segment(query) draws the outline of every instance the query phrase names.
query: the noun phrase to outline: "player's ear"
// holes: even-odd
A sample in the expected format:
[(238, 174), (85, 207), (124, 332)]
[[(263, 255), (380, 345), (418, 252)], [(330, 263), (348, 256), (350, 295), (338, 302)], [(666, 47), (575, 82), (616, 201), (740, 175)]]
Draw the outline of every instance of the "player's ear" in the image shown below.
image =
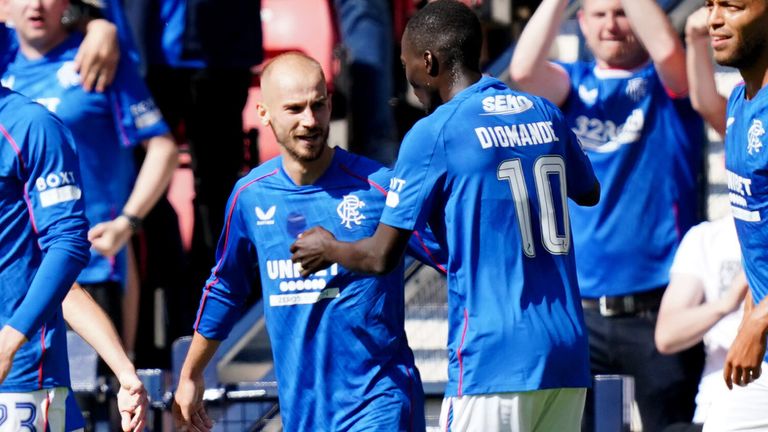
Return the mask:
[(431, 50), (425, 50), (423, 54), (424, 63), (425, 71), (429, 76), (434, 77), (438, 76), (439, 68), (438, 60)]
[[(266, 127), (270, 125), (271, 118), (268, 110), (266, 106), (263, 102), (257, 102), (256, 106), (256, 110), (262, 125)], [(1, 2), (5, 0), (0, 0)]]

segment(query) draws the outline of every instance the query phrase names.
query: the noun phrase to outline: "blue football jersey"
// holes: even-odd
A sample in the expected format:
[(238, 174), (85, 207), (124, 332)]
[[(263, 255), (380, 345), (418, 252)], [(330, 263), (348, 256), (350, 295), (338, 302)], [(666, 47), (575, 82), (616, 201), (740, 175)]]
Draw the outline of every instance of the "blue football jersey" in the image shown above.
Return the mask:
[[(352, 241), (373, 235), (384, 207), (391, 171), (374, 162), (337, 148), (328, 170), (313, 185), (296, 186), (282, 168), (282, 158), (278, 157), (260, 166), (238, 182), (229, 201), (225, 227), (217, 249), (217, 263), (205, 288), (195, 328), (206, 338), (224, 339), (240, 316), (241, 309), (256, 277), (261, 279), (267, 329), (271, 338), (284, 430), (363, 430), (375, 426), (385, 430), (424, 430), (423, 390), (404, 331), (404, 293), (402, 264), (392, 273), (379, 277), (353, 273), (336, 264), (303, 280), (297, 264), (292, 263), (289, 248), (299, 233), (313, 226), (322, 226), (343, 241)], [(415, 236), (411, 248), (418, 254), (425, 249)]]
[(725, 144), (725, 152), (729, 197), (741, 248), (744, 268), (755, 304), (763, 300), (768, 294), (768, 175), (765, 170), (768, 165), (768, 150), (764, 146), (768, 139), (765, 128), (768, 124), (768, 91), (762, 88), (752, 100), (745, 99), (745, 87), (742, 83), (734, 89), (728, 102)]
[(11, 371), (0, 386), (1, 392), (23, 392), (60, 386), (69, 387), (69, 371), (67, 358), (65, 329), (60, 303), (88, 259), (87, 222), (84, 211), (81, 176), (71, 137), (59, 120), (39, 105), (5, 88), (0, 88), (0, 249), (0, 326), (8, 325), (24, 333), (29, 340), (15, 355)]
[(481, 394), (565, 387), (587, 387), (590, 383), (587, 341), (580, 302), (568, 214), (567, 196), (581, 196), (593, 190), (596, 180), (589, 162), (558, 109), (544, 99), (511, 90), (497, 79), (485, 77), (452, 98), (414, 126), (403, 141), (381, 223), (407, 230), (426, 220), (448, 253), (449, 361), (447, 395)]
[[(20, 51), (4, 75), (3, 82), (8, 86), (43, 105), (60, 117), (72, 132), (80, 160), (83, 186), (87, 192), (86, 214), (91, 225), (110, 220), (119, 215), (132, 190), (136, 174), (132, 147), (143, 140), (166, 133), (168, 129), (132, 62), (127, 59), (121, 61), (114, 81), (104, 93), (86, 92), (81, 87), (79, 74), (74, 71), (74, 58), (83, 37), (79, 35), (74, 35), (39, 59), (29, 60)], [(89, 266), (78, 276), (78, 282), (86, 284), (110, 281), (123, 282), (125, 275), (125, 250), (114, 259), (104, 257), (93, 250)]]
[(7, 68), (8, 64), (10, 64), (16, 54), (18, 47), (17, 41), (15, 37), (15, 33), (10, 28), (6, 27), (4, 23), (0, 23), (0, 75), (4, 74)]
[(696, 185), (703, 143), (703, 124), (686, 98), (673, 98), (668, 95), (652, 63), (635, 71), (597, 69), (594, 63), (563, 64), (571, 79), (572, 89), (562, 109), (569, 124), (583, 145), (602, 187), (600, 203), (591, 208), (571, 207), (571, 215), (580, 289), (584, 297), (616, 296), (649, 290), (667, 284), (669, 270), (677, 247), (684, 233), (697, 222), (697, 196)]

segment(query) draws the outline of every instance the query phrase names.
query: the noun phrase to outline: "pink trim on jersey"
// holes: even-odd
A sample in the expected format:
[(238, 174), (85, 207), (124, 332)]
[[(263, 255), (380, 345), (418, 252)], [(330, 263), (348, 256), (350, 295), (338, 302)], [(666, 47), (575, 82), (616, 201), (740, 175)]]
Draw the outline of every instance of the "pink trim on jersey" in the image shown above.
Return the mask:
[(409, 408), (409, 430), (414, 432), (414, 407), (415, 401), (413, 395), (413, 390), (412, 392), (414, 381), (409, 367), (406, 366), (405, 369), (408, 377), (410, 381), (411, 385), (409, 386), (408, 397), (410, 401)]
[(125, 129), (122, 123), (122, 111), (120, 106), (114, 98), (112, 101), (114, 110), (117, 117), (117, 121), (116, 122), (118, 126), (120, 137), (122, 142), (125, 147), (130, 147), (132, 143), (131, 142)]
[(40, 363), (38, 369), (38, 384), (40, 389), (44, 388), (43, 387), (43, 367), (45, 356), (46, 349), (45, 346), (45, 341), (46, 325), (44, 324), (41, 329), (41, 350)]
[(387, 190), (372, 180), (359, 175), (343, 164), (339, 164), (341, 169), (346, 173), (351, 176), (363, 181), (371, 185), (384, 195), (387, 196)]
[[(279, 169), (276, 168), (271, 172), (253, 180), (240, 187), (235, 194), (229, 209), (225, 226), (225, 232), (224, 241), (222, 249), (222, 255), (212, 273), (215, 275), (221, 266), (226, 255), (229, 237), (229, 233), (231, 220), (235, 206), (241, 192), (248, 187), (257, 182), (278, 173)], [(208, 294), (209, 294), (211, 286), (220, 280), (216, 277), (206, 285), (199, 309), (198, 314), (193, 327), (196, 331), (198, 329), (199, 323), (203, 313)]]
[(468, 326), (468, 312), (466, 308), (464, 310), (464, 327), (461, 340), (459, 347), (457, 351), (457, 356), (459, 364), (459, 377), (457, 395), (460, 398), (463, 394), (463, 366), (462, 351), (464, 344), (467, 330)]
[(445, 274), (447, 274), (447, 271), (444, 266), (437, 262), (437, 261), (432, 254), (430, 250), (423, 241), (422, 237), (418, 231), (414, 230), (413, 233), (422, 247), (436, 267)]
[(664, 89), (666, 94), (672, 99), (682, 99), (689, 96), (689, 90), (680, 93), (676, 93), (674, 92), (665, 85), (662, 82), (662, 85)]
[[(16, 154), (20, 164), (22, 171), (26, 171), (26, 167), (22, 157), (21, 152), (19, 147), (13, 138), (4, 126), (0, 123), (0, 131), (5, 137), (9, 142), (13, 148)], [(30, 198), (28, 192), (27, 184), (25, 181), (24, 188), (24, 200), (27, 207), (32, 227), (35, 233), (39, 233), (38, 232), (33, 212)]]
[(675, 228), (678, 242), (682, 241), (682, 230), (680, 226), (679, 213), (679, 207), (677, 202), (676, 201), (673, 205), (673, 211), (675, 223)]
[(46, 404), (44, 410), (44, 424), (43, 431), (47, 431), (50, 429), (48, 428), (49, 422), (49, 409), (51, 401), (51, 393), (53, 389), (49, 391), (48, 391), (46, 395)]

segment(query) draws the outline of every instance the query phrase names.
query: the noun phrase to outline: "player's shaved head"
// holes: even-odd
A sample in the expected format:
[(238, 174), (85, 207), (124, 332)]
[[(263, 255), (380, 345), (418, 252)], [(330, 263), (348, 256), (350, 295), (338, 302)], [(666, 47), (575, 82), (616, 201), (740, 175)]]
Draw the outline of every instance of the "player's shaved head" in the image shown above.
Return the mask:
[(257, 111), (264, 126), (270, 126), (286, 158), (299, 163), (310, 163), (328, 157), (331, 153), (325, 152), (329, 131), (331, 104), (328, 95), (325, 78), (320, 64), (315, 60), (301, 53), (292, 52), (278, 56), (265, 65), (261, 78), (262, 101), (257, 104)]
[(261, 78), (261, 86), (263, 98), (267, 104), (274, 103), (275, 97), (280, 97), (281, 90), (289, 87), (293, 87), (311, 82), (314, 84), (322, 84), (322, 88), (326, 88), (326, 84), (325, 77), (320, 64), (314, 59), (300, 52), (288, 52), (280, 55), (267, 62), (262, 71)]

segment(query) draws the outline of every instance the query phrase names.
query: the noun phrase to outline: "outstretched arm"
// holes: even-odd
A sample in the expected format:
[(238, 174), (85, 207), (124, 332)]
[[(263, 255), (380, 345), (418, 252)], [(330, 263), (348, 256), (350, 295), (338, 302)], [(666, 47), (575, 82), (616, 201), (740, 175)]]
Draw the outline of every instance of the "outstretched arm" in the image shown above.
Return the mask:
[(547, 58), (561, 24), (568, 0), (544, 0), (538, 7), (524, 29), (515, 48), (509, 70), (512, 80), (524, 91), (542, 96), (559, 106), (564, 103), (570, 91), (570, 80), (565, 70), (559, 65), (549, 62)]
[(631, 27), (649, 54), (661, 79), (668, 91), (675, 95), (685, 95), (688, 91), (688, 85), (685, 62), (685, 51), (679, 38), (663, 10), (659, 6), (655, 0), (622, 0), (622, 5)]
[(69, 291), (62, 304), (64, 318), (73, 330), (92, 346), (110, 368), (117, 378), (120, 384), (120, 388), (118, 392), (118, 408), (120, 412), (123, 431), (143, 431), (148, 402), (146, 391), (124, 349), (114, 326), (104, 311), (80, 285), (75, 284)]
[(338, 241), (331, 233), (321, 227), (315, 227), (301, 234), (299, 238), (290, 247), (293, 262), (301, 264), (302, 269), (302, 277), (306, 277), (335, 263), (355, 272), (378, 274), (385, 274), (393, 270), (399, 264), (413, 231), (395, 228), (385, 224), (379, 223), (373, 236), (362, 239), (352, 243)]
[(725, 133), (726, 121), (726, 111), (727, 99), (718, 93), (714, 77), (714, 68), (710, 48), (710, 38), (708, 34), (707, 19), (707, 9), (702, 7), (694, 13), (690, 15), (686, 22), (685, 30), (687, 47), (686, 54), (687, 73), (690, 89), (690, 99), (693, 107), (722, 137)]

